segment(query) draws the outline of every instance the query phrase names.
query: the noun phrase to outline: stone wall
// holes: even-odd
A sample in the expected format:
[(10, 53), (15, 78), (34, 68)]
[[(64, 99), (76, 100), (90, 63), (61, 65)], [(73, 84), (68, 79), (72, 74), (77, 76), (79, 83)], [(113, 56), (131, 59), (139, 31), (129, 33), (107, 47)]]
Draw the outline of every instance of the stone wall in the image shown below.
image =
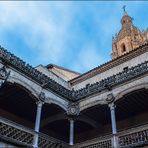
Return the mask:
[(45, 67), (41, 65), (40, 65), (36, 67), (37, 70), (43, 73), (55, 81), (68, 89), (69, 89), (69, 85), (68, 82), (67, 82), (63, 79), (53, 72), (49, 70)]
[(108, 70), (92, 77), (85, 80), (79, 83), (75, 84), (74, 84), (73, 88), (75, 89), (73, 90), (77, 90), (80, 89), (84, 87), (88, 84), (92, 84), (101, 80), (108, 77), (116, 74), (122, 71), (124, 71), (122, 70), (126, 67), (131, 68), (132, 66), (136, 66), (136, 65), (141, 63), (147, 60), (148, 54), (148, 52), (146, 52), (130, 60), (123, 63)]

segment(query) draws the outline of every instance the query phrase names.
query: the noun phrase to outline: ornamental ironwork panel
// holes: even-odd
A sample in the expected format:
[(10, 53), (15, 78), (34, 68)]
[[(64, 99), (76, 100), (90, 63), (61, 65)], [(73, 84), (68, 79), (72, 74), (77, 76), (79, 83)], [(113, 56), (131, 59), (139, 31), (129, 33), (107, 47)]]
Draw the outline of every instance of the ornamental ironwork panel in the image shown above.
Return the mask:
[[(36, 133), (34, 132), (36, 131), (31, 130), (13, 122), (4, 118), (1, 118), (0, 116), (0, 138), (7, 141), (11, 142), (15, 144), (17, 144), (21, 146), (29, 147), (33, 147), (34, 143), (34, 137)], [(39, 148), (68, 148), (69, 146), (69, 145), (60, 140), (59, 140), (55, 138), (50, 137), (44, 134), (39, 133), (39, 140), (38, 142)]]
[[(134, 128), (127, 130), (119, 132), (118, 136), (120, 147), (121, 148), (128, 148), (141, 147), (145, 145), (148, 145), (148, 125), (142, 125), (144, 126), (140, 126), (136, 128)], [(111, 139), (110, 137), (110, 140), (107, 134), (106, 136), (102, 137), (98, 138), (100, 139), (92, 140), (95, 142), (90, 142), (93, 144), (87, 144), (89, 145), (82, 146), (81, 143), (76, 146), (76, 148), (112, 148)]]
[(103, 140), (105, 141), (101, 141), (97, 143), (88, 145), (87, 146), (83, 146), (80, 148), (111, 148), (111, 140)]
[(67, 148), (69, 147), (65, 145), (67, 144), (63, 144), (62, 142), (57, 142), (53, 141), (49, 138), (46, 138), (41, 136), (40, 135), (38, 144), (39, 148), (52, 148), (50, 147), (55, 148)]
[(25, 131), (18, 129), (14, 127), (1, 122), (0, 123), (0, 137), (1, 137), (8, 140), (9, 139), (10, 141), (14, 141), (19, 143), (20, 144), (26, 145), (28, 146), (32, 146), (33, 144), (33, 139), (34, 135)]
[(124, 70), (115, 75), (109, 77), (101, 80), (101, 81), (91, 84), (87, 84), (86, 87), (80, 89), (75, 91), (74, 90), (72, 94), (74, 99), (75, 97), (78, 100), (94, 94), (100, 92), (105, 89), (111, 90), (113, 86), (117, 85), (121, 83), (125, 83), (123, 82), (128, 81), (139, 76), (148, 72), (148, 61), (144, 61), (146, 62), (137, 65), (128, 69), (129, 70)]
[(121, 140), (119, 140), (121, 148), (127, 147), (131, 146), (129, 147), (140, 146), (141, 145), (148, 144), (148, 129), (146, 130), (141, 131), (137, 132), (134, 132), (134, 133), (123, 136), (120, 136), (119, 139)]

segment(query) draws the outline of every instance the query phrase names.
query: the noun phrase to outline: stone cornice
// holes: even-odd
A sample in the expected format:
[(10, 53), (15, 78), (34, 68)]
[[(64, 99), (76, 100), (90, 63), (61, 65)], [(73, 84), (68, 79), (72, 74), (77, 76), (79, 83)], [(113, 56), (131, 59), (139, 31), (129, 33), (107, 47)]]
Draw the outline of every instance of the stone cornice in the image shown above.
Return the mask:
[(35, 81), (40, 85), (41, 85), (41, 87), (49, 89), (54, 92), (55, 92), (59, 95), (69, 100), (72, 98), (72, 92), (56, 82), (41, 72), (34, 68), (30, 65), (25, 62), (13, 54), (9, 52), (5, 49), (1, 47), (0, 48), (0, 59), (3, 63), (8, 65), (12, 67), (18, 71), (24, 74), (30, 78)]
[(101, 80), (101, 81), (91, 84), (86, 85), (86, 87), (80, 89), (73, 92), (73, 98), (77, 99), (78, 100), (82, 99), (95, 94), (100, 92), (106, 89), (109, 90), (113, 89), (111, 88), (113, 87), (120, 84), (135, 78), (140, 77), (140, 76), (145, 74), (148, 73), (148, 61), (144, 61), (146, 62), (137, 65), (126, 70), (123, 70), (123, 71), (111, 76)]
[[(0, 48), (0, 61), (8, 66), (12, 67), (18, 71), (22, 73), (38, 83), (42, 88), (45, 88), (50, 90), (60, 96), (61, 96), (66, 99), (74, 102), (79, 100), (90, 96), (98, 93), (105, 89), (110, 90), (115, 86), (130, 80), (138, 77), (147, 73), (148, 73), (148, 61), (146, 61), (143, 63), (137, 65), (128, 69), (106, 78), (101, 80), (101, 81), (91, 84), (89, 84), (85, 87), (79, 90), (69, 90), (62, 86), (58, 83), (51, 79), (51, 78), (40, 72), (28, 64), (27, 64), (19, 58), (9, 52), (3, 48)], [(131, 58), (131, 54), (127, 55), (129, 56), (124, 56), (120, 58), (120, 61), (117, 59), (118, 60), (114, 60), (114, 62), (110, 62), (108, 65), (104, 64), (108, 67), (106, 68), (113, 67), (116, 63), (118, 66), (119, 62), (122, 62), (122, 63), (129, 59), (130, 56)], [(139, 51), (138, 48), (135, 52), (131, 52), (133, 53), (132, 56), (135, 57), (142, 53), (146, 52), (148, 50), (148, 46), (147, 43), (144, 47), (144, 44)], [(99, 68), (103, 71), (106, 67), (105, 66), (101, 68)]]
[(145, 44), (141, 46), (140, 46), (134, 50), (126, 54), (119, 57), (118, 58), (105, 63), (106, 64), (103, 64), (83, 74), (69, 81), (72, 86), (77, 85), (75, 84), (81, 83), (81, 82), (86, 80), (96, 75), (106, 71), (125, 62), (142, 54), (146, 52), (148, 52), (148, 43)]

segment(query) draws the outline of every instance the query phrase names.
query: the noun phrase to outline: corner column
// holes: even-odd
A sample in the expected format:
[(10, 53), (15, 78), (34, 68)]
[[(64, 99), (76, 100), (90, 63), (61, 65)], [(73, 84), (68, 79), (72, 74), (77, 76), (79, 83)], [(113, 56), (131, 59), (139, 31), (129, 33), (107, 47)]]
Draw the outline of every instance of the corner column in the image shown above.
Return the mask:
[(79, 109), (79, 103), (77, 102), (69, 102), (67, 110), (67, 115), (69, 122), (70, 126), (69, 124), (69, 145), (72, 146), (74, 145), (74, 137), (75, 139), (74, 134), (75, 136), (74, 130), (74, 126), (76, 119), (79, 114), (80, 110)]
[(108, 105), (110, 109), (111, 114), (111, 118), (112, 130), (112, 147), (115, 148), (119, 148), (120, 147), (119, 144), (117, 133), (116, 121), (115, 112), (115, 105), (113, 101), (112, 103), (111, 103)]
[(36, 133), (34, 139), (34, 148), (38, 148), (38, 144), (39, 132), (40, 124), (41, 114), (43, 102), (39, 101), (38, 103), (37, 101), (37, 109), (36, 116), (35, 127), (35, 131)]

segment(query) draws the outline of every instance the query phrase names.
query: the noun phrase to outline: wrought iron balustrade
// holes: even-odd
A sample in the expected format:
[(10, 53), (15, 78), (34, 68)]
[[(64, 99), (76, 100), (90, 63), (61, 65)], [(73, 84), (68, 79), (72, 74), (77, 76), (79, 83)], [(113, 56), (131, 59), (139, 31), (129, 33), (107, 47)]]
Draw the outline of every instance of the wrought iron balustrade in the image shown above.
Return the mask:
[(132, 129), (132, 132), (131, 132), (124, 134), (121, 133), (121, 137), (119, 134), (119, 140), (120, 146), (121, 148), (132, 147), (138, 146), (145, 145), (147, 144), (148, 146), (148, 125), (145, 126), (140, 128), (140, 127), (137, 128), (137, 132), (136, 129)]
[(91, 84), (86, 85), (86, 87), (80, 89), (75, 91), (73, 91), (73, 97), (77, 99), (78, 100), (94, 94), (100, 92), (105, 89), (111, 89), (112, 87), (121, 83), (125, 83), (123, 82), (128, 81), (134, 78), (141, 76), (143, 74), (148, 73), (148, 61), (145, 61), (145, 62), (132, 67), (126, 70), (121, 71), (123, 72), (117, 73), (117, 74), (101, 80), (101, 81)]
[[(58, 83), (53, 80), (49, 77), (44, 74), (31, 66), (13, 54), (9, 52), (5, 49), (1, 47), (0, 48), (0, 60), (4, 62), (18, 70), (27, 75), (34, 80), (40, 84), (41, 86), (51, 90), (55, 92), (61, 96), (70, 100), (76, 101), (94, 94), (100, 92), (105, 89), (109, 89), (114, 86), (137, 77), (148, 72), (148, 61), (146, 61), (143, 63), (139, 64), (121, 72), (101, 80), (102, 81), (94, 82), (96, 83), (86, 85), (86, 87), (80, 89), (75, 91), (76, 90), (72, 90), (72, 91), (64, 87)], [(148, 48), (147, 46), (145, 47), (141, 47), (144, 48)]]
[[(146, 125), (145, 125), (130, 129), (119, 132), (118, 135), (119, 140), (120, 148), (126, 148), (139, 147), (144, 145), (148, 145), (148, 124)], [(94, 139), (86, 141), (82, 143), (77, 144), (73, 147), (76, 148), (112, 148), (111, 143), (111, 135), (108, 135)]]
[(0, 138), (1, 138), (7, 141), (17, 144), (31, 147), (33, 145), (34, 135), (34, 131), (32, 131), (22, 126), (8, 120), (0, 117)]
[(97, 143), (86, 146), (82, 146), (81, 148), (111, 148), (111, 139), (107, 140), (100, 141)]
[[(1, 117), (0, 118), (0, 139), (2, 139), (9, 142), (13, 143), (15, 145), (19, 145), (27, 147), (33, 147), (34, 143), (34, 136), (36, 133), (35, 131), (20, 125), (8, 120)], [(56, 148), (68, 148), (68, 144), (67, 144), (62, 141), (48, 136), (44, 134), (40, 133), (39, 136), (39, 143), (38, 141), (39, 148), (51, 148), (49, 147)]]
[(51, 148), (49, 147), (58, 148), (69, 148), (69, 146), (66, 142), (65, 144), (64, 142), (53, 138), (43, 134), (40, 134), (39, 139), (39, 143), (38, 141), (39, 148)]

